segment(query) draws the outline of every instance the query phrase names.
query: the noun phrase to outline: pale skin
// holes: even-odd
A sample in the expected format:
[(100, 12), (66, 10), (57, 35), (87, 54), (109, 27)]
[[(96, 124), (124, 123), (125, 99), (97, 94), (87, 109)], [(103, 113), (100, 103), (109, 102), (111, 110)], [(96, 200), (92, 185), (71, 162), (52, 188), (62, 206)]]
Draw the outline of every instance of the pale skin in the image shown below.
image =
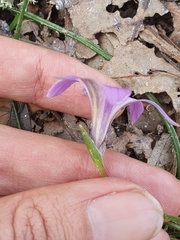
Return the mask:
[[(142, 193), (144, 188), (159, 201), (165, 213), (176, 215), (180, 215), (180, 184), (176, 178), (163, 170), (148, 165), (116, 152), (106, 150), (104, 158), (104, 163), (108, 178), (101, 179), (87, 152), (86, 148), (83, 144), (67, 141), (53, 137), (36, 134), (0, 125), (0, 147), (1, 151), (0, 162), (0, 239), (85, 239), (90, 240), (95, 238), (86, 210), (88, 202), (101, 196), (115, 193), (122, 194), (120, 212), (131, 219), (135, 215), (133, 224), (129, 219), (119, 234), (113, 235), (112, 240), (121, 239), (130, 239), (147, 240), (151, 239), (162, 240), (169, 240), (168, 236), (162, 229), (154, 239), (153, 236), (154, 229), (143, 230), (145, 225), (139, 225), (136, 217), (137, 211), (141, 211), (142, 203), (140, 207), (137, 203), (143, 199)], [(68, 113), (84, 117), (90, 118), (90, 107), (88, 98), (82, 94), (81, 85), (75, 84), (60, 96), (50, 99), (46, 97), (47, 91), (56, 80), (53, 76), (64, 76), (70, 74), (94, 79), (101, 84), (119, 86), (105, 75), (65, 55), (46, 49), (0, 36), (0, 57), (1, 61), (0, 68), (0, 97), (28, 103), (32, 103), (45, 109), (49, 109)], [(132, 204), (137, 201), (136, 208)], [(121, 218), (118, 225), (121, 226)], [(97, 237), (101, 240), (105, 238)]]

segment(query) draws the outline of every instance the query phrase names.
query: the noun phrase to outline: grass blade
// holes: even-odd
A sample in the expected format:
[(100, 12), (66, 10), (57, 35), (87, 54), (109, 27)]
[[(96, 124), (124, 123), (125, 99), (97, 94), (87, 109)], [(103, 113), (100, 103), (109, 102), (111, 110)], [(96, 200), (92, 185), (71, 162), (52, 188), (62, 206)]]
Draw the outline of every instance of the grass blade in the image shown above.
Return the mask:
[(180, 218), (179, 217), (171, 216), (173, 215), (164, 214), (164, 219), (168, 220), (180, 225)]
[[(45, 26), (53, 30), (63, 34), (66, 36), (76, 40), (77, 41), (81, 43), (95, 52), (100, 55), (105, 59), (109, 61), (112, 57), (109, 53), (105, 51), (97, 45), (80, 35), (66, 29), (51, 22), (40, 17), (36, 15), (25, 11), (23, 16)], [(20, 14), (20, 12), (18, 9), (14, 8), (7, 8), (7, 10), (16, 14)]]
[(9, 27), (10, 32), (14, 30), (17, 24), (18, 18), (19, 18), (19, 14), (16, 14), (14, 18)]
[(16, 102), (12, 101), (12, 107), (14, 115), (16, 122), (18, 128), (21, 129), (20, 121), (18, 115), (16, 108), (15, 103)]
[(22, 3), (22, 7), (20, 11), (19, 12), (17, 22), (15, 33), (14, 37), (15, 39), (19, 39), (20, 35), (20, 33), (22, 22), (24, 17), (25, 11), (27, 7), (29, 0), (24, 0)]

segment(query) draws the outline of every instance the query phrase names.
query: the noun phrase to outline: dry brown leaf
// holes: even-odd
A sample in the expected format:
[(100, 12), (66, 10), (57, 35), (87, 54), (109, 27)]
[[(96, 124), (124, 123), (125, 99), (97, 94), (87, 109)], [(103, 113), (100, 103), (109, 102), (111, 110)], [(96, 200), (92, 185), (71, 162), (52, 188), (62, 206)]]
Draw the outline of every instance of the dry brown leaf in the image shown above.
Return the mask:
[(143, 135), (143, 132), (135, 127), (132, 127), (133, 131), (133, 132), (128, 131), (124, 131), (123, 134), (120, 135), (120, 137), (117, 137), (114, 131), (114, 127), (110, 127), (107, 134), (105, 141), (107, 145), (107, 148), (119, 152), (126, 154), (126, 153), (129, 148), (133, 149), (136, 155), (144, 155), (144, 156), (147, 160), (150, 156), (152, 150), (151, 145), (151, 144), (153, 140), (148, 136)]
[[(111, 77), (117, 80), (122, 87), (129, 88), (133, 90), (137, 94), (142, 94), (148, 92), (158, 93), (162, 92), (166, 92), (171, 97), (174, 107), (178, 112), (180, 108), (180, 101), (178, 89), (180, 88), (179, 76), (178, 78), (179, 73), (174, 67), (167, 63), (164, 59), (156, 57), (154, 53), (154, 48), (148, 48), (138, 41), (133, 42), (129, 42), (126, 46), (119, 45), (114, 53), (114, 57), (108, 62), (106, 62), (102, 68), (102, 72)], [(150, 69), (155, 69), (169, 72), (177, 75), (177, 76), (161, 72), (150, 74), (152, 75), (147, 74)], [(135, 72), (141, 73), (138, 75), (134, 75)]]
[(165, 169), (166, 170), (170, 172), (174, 175), (176, 175), (177, 166), (174, 154), (172, 150), (172, 143), (171, 138), (169, 134), (163, 133), (159, 141), (157, 141), (153, 150), (154, 151), (152, 151), (147, 163), (154, 166)]
[(11, 100), (3, 99), (1, 97), (0, 102), (0, 124), (1, 124), (7, 125), (8, 122), (10, 117), (11, 107), (11, 102), (12, 102)]
[(111, 13), (106, 10), (108, 5), (114, 5), (121, 8), (126, 1), (124, 0), (119, 1), (115, 0), (114, 1), (110, 0), (81, 0), (78, 4), (71, 6), (68, 10), (72, 19), (73, 26), (78, 30), (80, 34), (89, 39), (94, 39), (96, 34), (101, 32), (108, 33), (112, 32), (116, 34), (118, 39), (120, 43), (124, 45), (130, 40), (134, 39), (143, 28), (143, 21), (145, 17), (153, 16), (155, 13), (159, 13), (161, 15), (166, 14), (167, 10), (161, 2), (157, 0), (150, 1), (144, 0), (139, 1), (138, 7), (136, 15), (132, 18), (128, 17), (126, 18), (122, 18), (118, 10), (112, 13)]
[(73, 5), (78, 3), (78, 0), (50, 0), (50, 3), (56, 6), (57, 11), (58, 10), (71, 7)]
[(30, 20), (24, 20), (22, 23), (21, 29), (20, 33), (23, 35), (28, 33), (33, 32), (36, 37), (38, 35), (39, 27), (36, 23)]
[(150, 155), (152, 150), (151, 145), (152, 141), (153, 141), (150, 137), (142, 135), (138, 135), (134, 133), (126, 132), (124, 132), (119, 139), (119, 141), (117, 141), (112, 145), (112, 149), (115, 151), (117, 151), (125, 154), (128, 148), (129, 150), (129, 148), (133, 149), (136, 154), (139, 155), (143, 154), (146, 157), (144, 158), (149, 158)]
[(131, 75), (135, 73), (133, 72), (138, 72), (142, 74), (145, 74), (151, 69), (165, 70), (169, 72), (176, 74), (180, 73), (176, 70), (162, 58), (158, 58), (154, 53), (154, 48), (149, 48), (144, 45), (138, 41), (133, 41), (135, 42), (129, 42), (127, 46), (124, 46), (120, 45), (116, 47), (113, 58), (108, 62), (105, 63), (102, 69), (103, 72), (113, 78), (114, 78)]
[(180, 62), (180, 51), (176, 48), (175, 47), (172, 43), (169, 43), (158, 34), (158, 30), (155, 27), (151, 26), (146, 26), (146, 27), (143, 32), (140, 33), (140, 37), (146, 42), (153, 44), (163, 53), (164, 53), (170, 57), (178, 62)]
[(173, 23), (174, 29), (173, 33), (172, 33), (170, 38), (174, 41), (179, 45), (180, 43), (180, 6), (178, 5), (174, 2), (165, 2), (165, 4), (166, 8), (170, 11), (173, 17)]
[(54, 136), (59, 134), (63, 132), (63, 127), (58, 123), (60, 122), (46, 122), (48, 123), (44, 123), (43, 127), (43, 131), (42, 134), (50, 135)]
[(166, 73), (153, 73), (152, 75), (142, 76), (131, 76), (128, 78), (124, 78), (122, 77), (119, 82), (122, 87), (132, 89), (135, 93), (136, 94), (143, 94), (147, 92), (157, 93), (164, 92), (165, 92), (171, 97), (173, 105), (176, 111), (179, 112), (180, 108), (180, 101), (179, 94), (178, 90), (180, 86), (180, 82), (178, 77), (173, 76)]

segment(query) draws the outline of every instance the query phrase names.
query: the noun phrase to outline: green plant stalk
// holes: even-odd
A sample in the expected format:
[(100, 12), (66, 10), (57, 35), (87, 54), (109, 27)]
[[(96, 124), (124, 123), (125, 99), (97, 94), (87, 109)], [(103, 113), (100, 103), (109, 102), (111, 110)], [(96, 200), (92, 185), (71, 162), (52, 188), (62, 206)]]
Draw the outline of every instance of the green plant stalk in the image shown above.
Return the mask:
[(170, 237), (176, 238), (174, 237), (180, 237), (180, 232), (179, 231), (175, 231), (177, 232), (170, 233)]
[[(171, 138), (174, 148), (176, 154), (177, 164), (177, 171), (176, 176), (180, 181), (180, 144), (178, 138), (178, 137), (174, 128), (169, 122), (167, 122), (165, 118), (158, 112), (167, 129), (169, 134), (170, 134)], [(146, 94), (149, 99), (159, 105), (160, 105), (160, 104), (153, 94), (149, 93)]]
[[(164, 230), (165, 228), (166, 232), (169, 227), (177, 230), (180, 231), (180, 218), (178, 217), (167, 214), (164, 214), (164, 219), (169, 221), (170, 222), (165, 222), (164, 226), (165, 224)], [(171, 237), (173, 237), (178, 236), (176, 232), (175, 235), (173, 232)]]
[(173, 235), (175, 234), (172, 235), (172, 234), (169, 235), (170, 239), (171, 240), (179, 240), (179, 238), (175, 238), (180, 236), (179, 232), (178, 231), (178, 234)]
[(81, 124), (80, 126), (79, 124), (80, 131), (86, 146), (91, 157), (100, 174), (101, 177), (106, 177), (106, 173), (104, 168), (103, 166), (102, 157), (95, 145), (94, 143), (86, 131)]
[(171, 238), (175, 239), (177, 239), (175, 238), (180, 236), (180, 232), (178, 231), (174, 232), (176, 231), (174, 231), (169, 234), (170, 238), (171, 240)]
[(167, 226), (177, 230), (180, 231), (180, 226), (175, 223), (171, 222), (165, 223)]
[(9, 27), (10, 32), (14, 30), (17, 24), (18, 18), (19, 18), (19, 14), (16, 14), (14, 18)]
[(16, 122), (18, 128), (21, 129), (21, 127), (19, 119), (15, 105), (15, 103), (16, 102), (12, 101), (12, 107), (14, 114)]
[(164, 219), (171, 221), (179, 225), (180, 225), (180, 218), (178, 217), (167, 214), (164, 214)]
[[(16, 15), (10, 26), (10, 30), (11, 30), (16, 27), (15, 31), (14, 38), (18, 40), (20, 36), (20, 32), (22, 23), (24, 16), (25, 11), (27, 7), (29, 0), (24, 0), (22, 4), (22, 7), (20, 12), (19, 10), (19, 14)], [(18, 128), (21, 129), (21, 127), (19, 119), (15, 105), (15, 103), (16, 102), (12, 101), (12, 106), (15, 118), (17, 125)]]
[(22, 22), (24, 17), (25, 11), (27, 8), (27, 7), (29, 0), (23, 0), (21, 11), (19, 11), (19, 14), (16, 27), (14, 38), (17, 39), (19, 39), (20, 35), (20, 33)]
[[(69, 37), (81, 43), (95, 52), (100, 55), (105, 59), (109, 61), (112, 57), (109, 53), (105, 51), (97, 45), (90, 41), (80, 35), (66, 29), (48, 21), (36, 15), (25, 11), (24, 13), (24, 17), (33, 20), (33, 21), (45, 26), (53, 30), (61, 33), (68, 37)], [(18, 9), (14, 8), (7, 8), (7, 10), (16, 14), (20, 14), (20, 12)]]

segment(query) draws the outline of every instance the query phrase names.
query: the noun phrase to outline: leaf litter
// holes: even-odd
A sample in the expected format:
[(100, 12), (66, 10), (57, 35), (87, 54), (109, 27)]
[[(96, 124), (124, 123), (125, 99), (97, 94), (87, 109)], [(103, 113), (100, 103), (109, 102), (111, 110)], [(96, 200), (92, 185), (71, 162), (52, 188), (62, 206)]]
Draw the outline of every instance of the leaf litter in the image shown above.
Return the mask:
[[(180, 19), (180, 10), (179, 1), (139, 0), (120, 0), (81, 0), (71, 1), (51, 0), (50, 4), (43, 0), (40, 0), (34, 7), (29, 5), (28, 11), (38, 12), (40, 16), (47, 18), (52, 21), (83, 36), (99, 45), (113, 56), (110, 61), (107, 61), (79, 43), (60, 34), (51, 31), (30, 21), (24, 20), (21, 32), (21, 39), (26, 41), (62, 52), (78, 59), (86, 64), (103, 72), (119, 83), (123, 87), (132, 89), (138, 98), (147, 92), (151, 92), (156, 93), (161, 103), (170, 116), (175, 116), (179, 124), (180, 122), (180, 83), (179, 79), (180, 59), (180, 29), (179, 25)], [(108, 132), (106, 139), (107, 148), (123, 153), (140, 160), (169, 171), (174, 175), (176, 171), (176, 162), (171, 142), (156, 111), (148, 106), (144, 104), (145, 110), (142, 116), (134, 126), (130, 124), (127, 110), (118, 118), (114, 121)], [(37, 132), (82, 142), (78, 126), (80, 122), (88, 130), (91, 121), (61, 113), (55, 113), (41, 109), (37, 109), (31, 105), (26, 120), (31, 122), (31, 130)], [(0, 120), (2, 124), (11, 124), (10, 104), (8, 101), (0, 100)], [(11, 35), (8, 31), (8, 19), (4, 19), (2, 11), (0, 11), (0, 34)]]

